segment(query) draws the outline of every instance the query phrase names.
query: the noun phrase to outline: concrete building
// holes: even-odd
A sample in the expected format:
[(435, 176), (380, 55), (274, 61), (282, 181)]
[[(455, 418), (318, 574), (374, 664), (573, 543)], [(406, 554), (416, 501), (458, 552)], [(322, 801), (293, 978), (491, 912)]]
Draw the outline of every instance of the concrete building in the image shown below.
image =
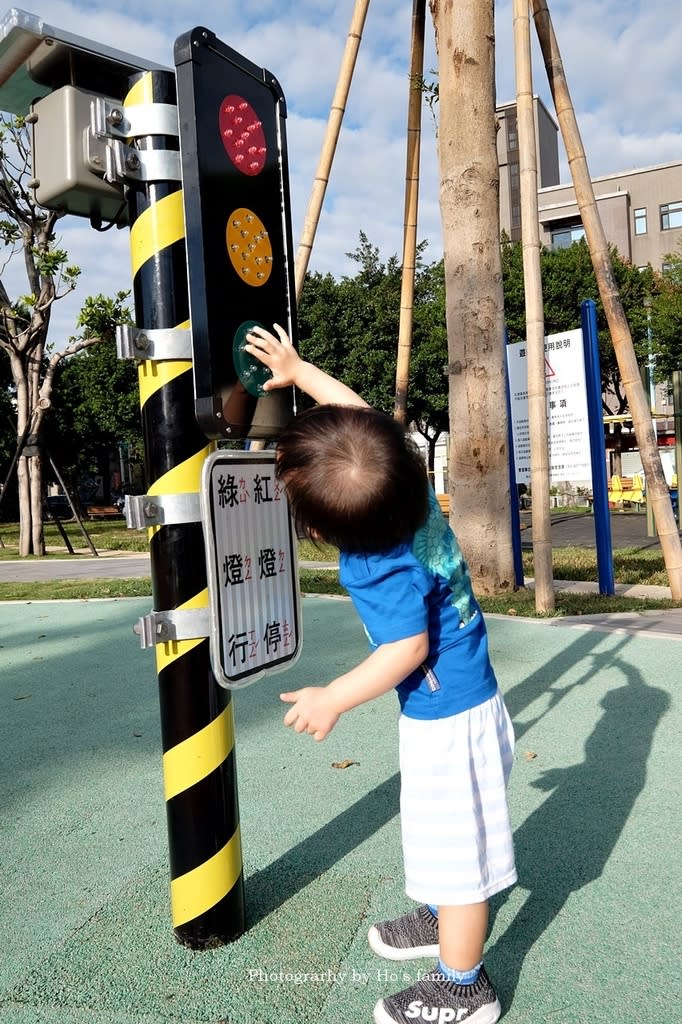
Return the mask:
[[(637, 267), (651, 266), (659, 272), (665, 269), (667, 254), (680, 251), (682, 240), (682, 160), (606, 175), (592, 179), (597, 206), (607, 239), (616, 246), (620, 255)], [(565, 247), (585, 235), (572, 184), (560, 184), (559, 127), (539, 97), (534, 97), (534, 105), (538, 182), (538, 212), (541, 244), (549, 248)], [(516, 102), (499, 105), (496, 110), (498, 121), (497, 146), (500, 175), (500, 226), (513, 242), (521, 240), (520, 175)], [(670, 485), (675, 468), (673, 403), (669, 387), (658, 385), (652, 395), (664, 472)], [(626, 476), (643, 472), (631, 425), (628, 421), (623, 427), (621, 470)], [(439, 493), (448, 490), (448, 440), (445, 434), (436, 447), (433, 484)]]
[[(682, 139), (680, 161), (600, 176), (592, 180), (597, 206), (607, 239), (616, 246), (621, 256), (639, 268), (650, 264), (657, 272), (665, 269), (665, 255), (677, 251), (682, 239)], [(564, 247), (583, 236), (584, 232), (572, 184), (559, 184), (558, 126), (542, 102), (535, 97), (536, 144), (538, 168), (538, 209), (541, 243), (549, 248)], [(506, 103), (496, 109), (500, 126), (497, 145), (500, 170), (500, 226), (514, 242), (521, 238), (518, 135), (515, 103)]]
[[(521, 216), (520, 193), (519, 155), (516, 102), (499, 105), (496, 110), (499, 127), (497, 134), (497, 149), (500, 174), (500, 226), (514, 242), (521, 239)], [(538, 182), (541, 188), (558, 185), (560, 180), (558, 141), (558, 126), (547, 109), (538, 97), (534, 97), (534, 112), (536, 143)]]
[[(607, 239), (616, 246), (620, 255), (638, 268), (650, 265), (657, 271), (665, 269), (666, 255), (676, 251), (682, 239), (682, 161), (612, 174), (592, 179), (597, 207)], [(538, 190), (541, 243), (553, 248), (569, 245), (584, 234), (581, 220), (572, 185), (557, 185)]]

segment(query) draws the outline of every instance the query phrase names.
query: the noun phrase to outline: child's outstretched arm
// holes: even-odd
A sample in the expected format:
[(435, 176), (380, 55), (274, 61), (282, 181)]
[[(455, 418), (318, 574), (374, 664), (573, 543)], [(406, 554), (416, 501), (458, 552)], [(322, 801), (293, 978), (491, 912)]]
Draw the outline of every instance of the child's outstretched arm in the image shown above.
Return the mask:
[(284, 330), (275, 323), (274, 328), (276, 335), (256, 325), (247, 335), (245, 349), (248, 353), (256, 357), (270, 369), (273, 375), (263, 386), (266, 391), (294, 385), (321, 404), (331, 404), (361, 406), (367, 406), (366, 402), (351, 389), (312, 364), (301, 359)]
[(297, 733), (306, 732), (318, 741), (323, 740), (335, 726), (342, 713), (369, 701), (388, 692), (400, 683), (426, 659), (429, 649), (428, 632), (424, 632), (407, 638), (380, 645), (369, 656), (353, 669), (323, 687), (306, 687), (301, 690), (279, 694), (282, 700), (292, 705), (285, 715), (284, 722), (286, 726), (292, 726)]

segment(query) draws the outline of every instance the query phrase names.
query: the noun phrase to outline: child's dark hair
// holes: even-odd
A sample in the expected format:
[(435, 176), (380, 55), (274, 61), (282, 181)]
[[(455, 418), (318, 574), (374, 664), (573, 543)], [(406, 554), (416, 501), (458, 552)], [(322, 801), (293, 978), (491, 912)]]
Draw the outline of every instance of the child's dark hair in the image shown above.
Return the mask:
[(425, 464), (417, 446), (394, 419), (369, 407), (321, 405), (302, 413), (284, 430), (277, 443), (277, 474), (284, 483), (299, 533), (335, 545), (342, 551), (360, 553), (378, 553), (409, 541), (426, 519), (428, 511), (428, 481)]

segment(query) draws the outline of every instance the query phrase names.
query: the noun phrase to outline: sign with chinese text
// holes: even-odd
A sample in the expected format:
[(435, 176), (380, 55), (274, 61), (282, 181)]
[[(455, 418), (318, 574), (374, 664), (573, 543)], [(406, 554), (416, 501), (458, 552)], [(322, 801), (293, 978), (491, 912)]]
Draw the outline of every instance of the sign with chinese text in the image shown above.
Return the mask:
[(274, 452), (217, 451), (207, 459), (203, 470), (202, 499), (210, 604), (211, 634), (210, 640), (213, 671), (218, 681), (227, 688), (239, 687), (291, 666), (301, 652), (300, 611), (296, 540), (284, 488), (275, 476)]
[[(591, 484), (591, 470), (589, 429), (582, 330), (578, 329), (545, 337), (545, 363), (550, 484), (566, 482)], [(525, 341), (506, 346), (515, 461), (516, 481), (528, 485), (531, 481), (529, 418), (528, 411), (527, 348)]]

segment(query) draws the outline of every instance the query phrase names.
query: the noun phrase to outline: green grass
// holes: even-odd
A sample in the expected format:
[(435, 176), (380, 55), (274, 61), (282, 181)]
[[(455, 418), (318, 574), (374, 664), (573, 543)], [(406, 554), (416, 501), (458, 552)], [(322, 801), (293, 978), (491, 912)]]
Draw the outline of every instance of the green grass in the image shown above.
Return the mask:
[(151, 581), (149, 577), (136, 579), (84, 580), (60, 580), (26, 583), (0, 583), (0, 601), (25, 601), (30, 602), (52, 600), (86, 600), (110, 598), (143, 597), (151, 595)]
[(532, 617), (554, 617), (568, 615), (572, 616), (669, 609), (681, 606), (670, 600), (661, 600), (642, 598), (631, 598), (593, 594), (571, 593), (557, 591), (555, 595), (555, 611), (544, 616), (536, 611), (534, 590), (524, 589), (504, 597), (484, 597), (479, 599), (481, 606), (486, 614), (497, 614)]
[[(661, 609), (679, 607), (674, 601), (565, 592), (557, 590), (555, 597), (556, 609), (554, 615), (583, 615)], [(614, 551), (614, 571), (616, 582), (631, 585), (637, 584), (668, 586), (668, 581), (661, 550), (632, 548)], [(554, 578), (558, 580), (573, 580), (598, 583), (596, 551), (582, 548), (556, 548), (553, 553)], [(485, 613), (538, 617), (535, 607), (535, 595), (532, 589), (524, 588), (511, 594), (479, 598)], [(338, 582), (338, 573), (330, 569), (301, 569), (301, 589), (306, 594), (344, 595), (345, 591)], [(321, 546), (317, 547), (302, 541), (300, 553), (302, 559), (335, 562), (338, 554), (334, 548)], [(523, 555), (524, 575), (530, 577), (534, 576), (532, 552)]]
[[(143, 579), (58, 580), (42, 583), (0, 583), (0, 601), (34, 601), (54, 599), (76, 599), (117, 598), (147, 596), (151, 594), (151, 580)], [(668, 586), (668, 581), (661, 550), (653, 548), (631, 548), (614, 551), (614, 571), (616, 583)], [(671, 601), (556, 592), (556, 615), (574, 615), (676, 607)], [(146, 531), (129, 530), (122, 520), (85, 523), (97, 551), (145, 552), (149, 549)], [(598, 582), (596, 552), (592, 549), (574, 547), (553, 549), (554, 579)], [(509, 595), (480, 598), (485, 612), (536, 617), (534, 591), (525, 588)], [(345, 595), (335, 569), (303, 569), (301, 573), (301, 590), (309, 594)], [(299, 541), (299, 556), (302, 561), (327, 562), (334, 566), (338, 557), (338, 551), (330, 545)], [(18, 524), (0, 524), (0, 536), (5, 546), (0, 548), (0, 560), (16, 560), (18, 556)], [(52, 549), (47, 557), (51, 560), (70, 557), (54, 524), (46, 524), (46, 543)], [(75, 549), (89, 556), (89, 550), (76, 522), (64, 525)], [(532, 551), (522, 555), (525, 577), (534, 576)], [(102, 562), (102, 570), (106, 572), (106, 562)]]
[[(553, 616), (574, 615), (584, 615), (672, 608), (680, 606), (671, 601), (640, 598), (629, 598), (557, 591), (555, 597), (556, 609)], [(524, 588), (510, 594), (490, 597), (480, 597), (479, 601), (485, 613), (529, 617), (539, 617), (535, 607), (535, 595), (532, 589)], [(301, 591), (309, 594), (346, 595), (338, 581), (338, 574), (332, 570), (315, 570), (301, 569)]]
[[(641, 584), (645, 585), (668, 586), (668, 579), (662, 554), (660, 549), (627, 548), (613, 551), (614, 573), (617, 583), (631, 585)], [(553, 574), (555, 579), (598, 582), (596, 551), (592, 549), (573, 547), (553, 549)], [(523, 556), (524, 576), (534, 577), (532, 552), (525, 552)]]
[[(98, 552), (103, 551), (145, 552), (149, 549), (146, 530), (128, 530), (125, 521), (122, 517), (116, 520), (84, 521), (85, 528)], [(0, 547), (0, 559), (6, 560), (18, 557), (19, 525), (15, 523), (0, 523), (0, 537), (5, 547)], [(44, 529), (46, 546), (51, 549), (49, 557), (72, 557), (68, 552), (63, 539), (54, 523), (47, 522)], [(89, 554), (87, 541), (76, 522), (62, 523), (65, 532), (73, 547), (78, 551), (82, 550)]]
[[(94, 545), (98, 552), (115, 551), (144, 553), (148, 551), (149, 544), (146, 530), (129, 530), (122, 520), (86, 521), (84, 525)], [(18, 558), (19, 527), (17, 523), (0, 523), (0, 538), (5, 546), (0, 548), (0, 560), (13, 560)], [(310, 541), (304, 540), (299, 543), (300, 556), (303, 560), (326, 561), (335, 561), (338, 556), (337, 550), (329, 544), (314, 544)], [(50, 548), (48, 558), (68, 558), (73, 557), (68, 551), (58, 529), (51, 521), (45, 524), (45, 545)], [(63, 523), (66, 534), (75, 550), (79, 553), (90, 554), (88, 544), (76, 522)], [(28, 556), (29, 560), (35, 556)]]

